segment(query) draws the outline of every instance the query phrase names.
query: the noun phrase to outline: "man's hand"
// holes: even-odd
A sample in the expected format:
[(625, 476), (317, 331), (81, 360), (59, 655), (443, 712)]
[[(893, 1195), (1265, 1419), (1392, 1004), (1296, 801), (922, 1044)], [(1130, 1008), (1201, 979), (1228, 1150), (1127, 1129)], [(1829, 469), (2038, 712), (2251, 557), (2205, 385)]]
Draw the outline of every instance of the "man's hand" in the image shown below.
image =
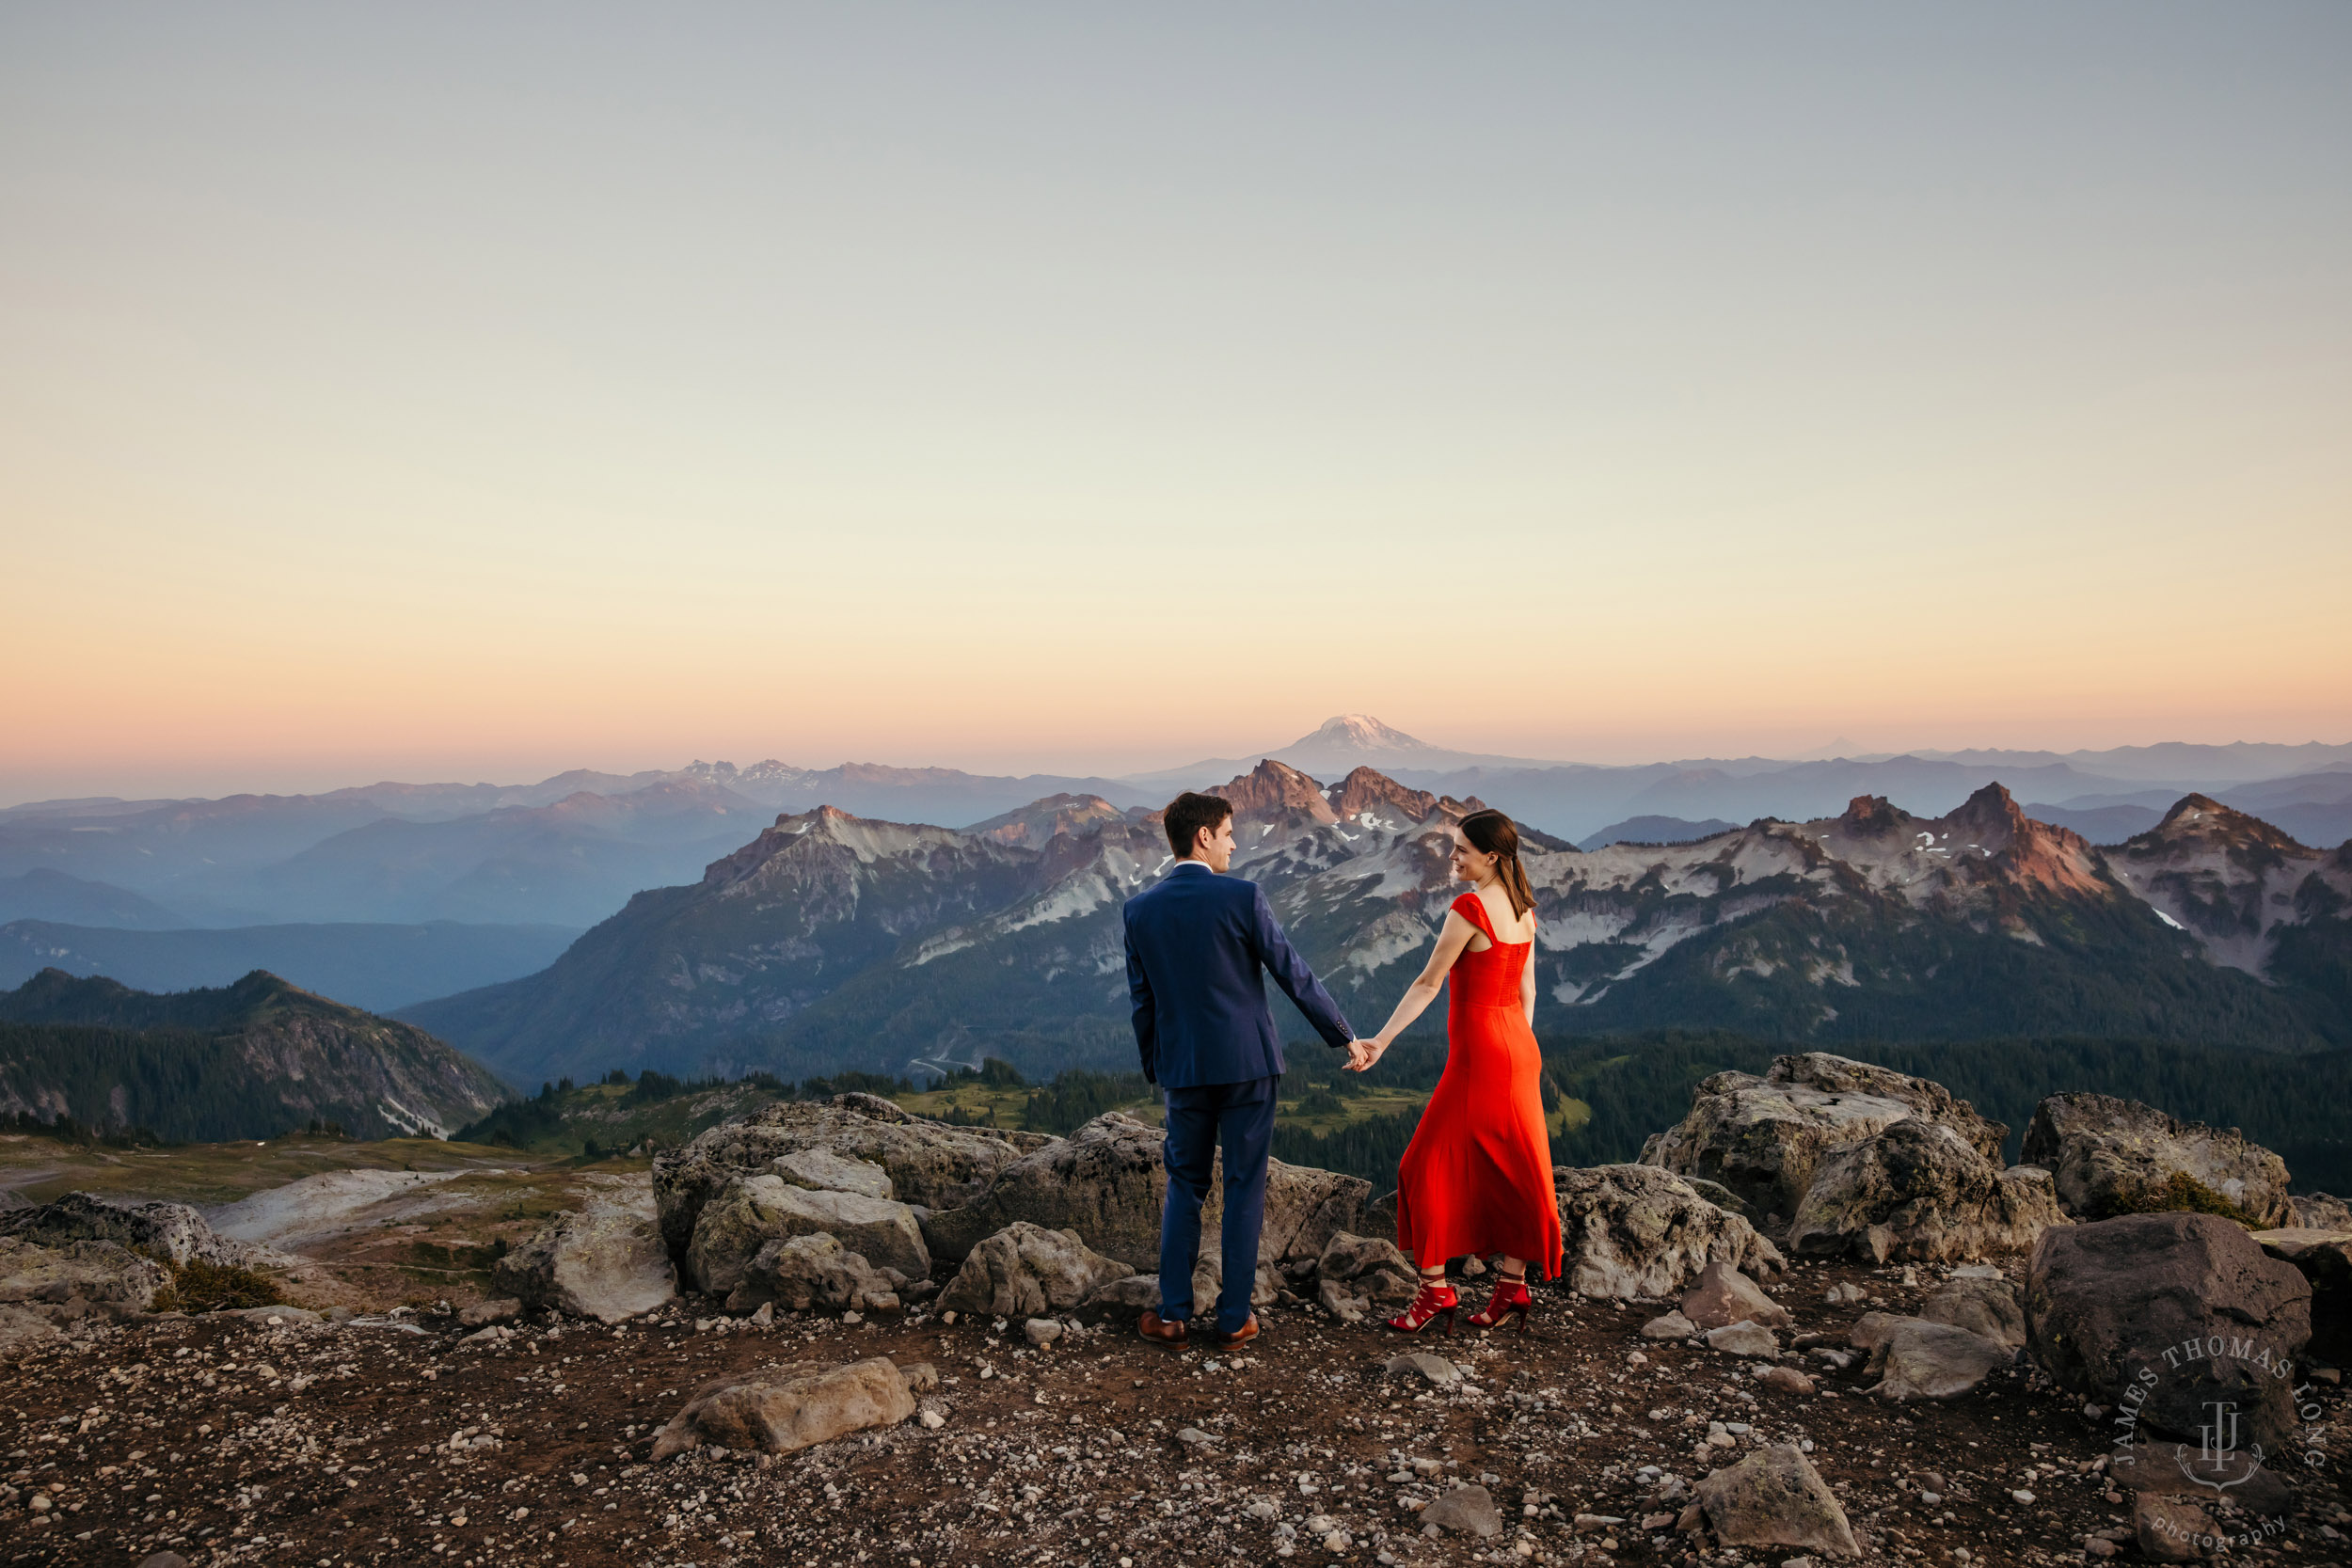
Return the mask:
[(1376, 1038), (1367, 1039), (1359, 1037), (1350, 1041), (1347, 1047), (1350, 1058), (1347, 1070), (1361, 1072), (1369, 1069), (1385, 1052), (1386, 1045)]

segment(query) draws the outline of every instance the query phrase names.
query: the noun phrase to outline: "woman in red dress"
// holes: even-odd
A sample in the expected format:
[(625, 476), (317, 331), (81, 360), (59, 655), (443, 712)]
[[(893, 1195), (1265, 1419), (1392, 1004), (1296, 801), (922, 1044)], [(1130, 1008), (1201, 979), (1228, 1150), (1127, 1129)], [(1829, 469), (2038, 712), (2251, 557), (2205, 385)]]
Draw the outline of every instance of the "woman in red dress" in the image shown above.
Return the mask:
[(1532, 959), (1535, 925), (1533, 893), (1519, 860), (1517, 830), (1505, 815), (1488, 809), (1467, 816), (1458, 827), (1452, 869), (1475, 889), (1452, 904), (1425, 969), (1408, 989), (1386, 1025), (1358, 1053), (1355, 1070), (1367, 1069), (1450, 982), (1447, 1065), (1399, 1167), (1398, 1243), (1417, 1263), (1422, 1284), (1414, 1303), (1389, 1326), (1412, 1333), (1442, 1315), (1451, 1333), (1457, 1301), (1444, 1273), (1450, 1258), (1502, 1253), (1500, 1277), (1488, 1306), (1468, 1321), (1487, 1328), (1516, 1315), (1524, 1330), (1530, 1307), (1525, 1272), (1532, 1259), (1552, 1277), (1561, 1271), (1562, 1241), (1540, 1086), (1541, 1062), (1532, 1025), (1535, 996)]

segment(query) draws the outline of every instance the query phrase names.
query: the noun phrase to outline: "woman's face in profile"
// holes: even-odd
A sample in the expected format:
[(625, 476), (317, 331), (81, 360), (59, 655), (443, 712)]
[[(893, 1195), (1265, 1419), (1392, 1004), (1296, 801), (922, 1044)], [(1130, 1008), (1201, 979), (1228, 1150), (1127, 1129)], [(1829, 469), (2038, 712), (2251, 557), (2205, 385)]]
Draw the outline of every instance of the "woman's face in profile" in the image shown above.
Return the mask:
[(1451, 862), (1453, 874), (1456, 879), (1477, 885), (1492, 872), (1497, 857), (1479, 850), (1457, 830), (1453, 833), (1454, 844)]

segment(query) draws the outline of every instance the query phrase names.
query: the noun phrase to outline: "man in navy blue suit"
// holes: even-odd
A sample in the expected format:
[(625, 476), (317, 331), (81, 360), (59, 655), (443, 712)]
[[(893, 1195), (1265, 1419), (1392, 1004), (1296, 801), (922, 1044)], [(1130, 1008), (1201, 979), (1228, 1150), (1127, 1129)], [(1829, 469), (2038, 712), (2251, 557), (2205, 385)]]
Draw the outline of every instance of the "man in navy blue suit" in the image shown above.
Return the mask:
[(1269, 974), (1327, 1044), (1355, 1055), (1354, 1032), (1324, 987), (1292, 947), (1257, 883), (1225, 876), (1234, 849), (1232, 805), (1218, 797), (1186, 791), (1168, 805), (1164, 821), (1175, 863), (1162, 881), (1127, 901), (1123, 910), (1127, 971), (1143, 1074), (1163, 1090), (1167, 1109), (1165, 1156), (1168, 1178), (1162, 1219), (1159, 1308), (1141, 1314), (1142, 1336), (1169, 1347), (1184, 1345), (1192, 1310), (1192, 1277), (1200, 1240), (1200, 1210), (1209, 1191), (1217, 1146), (1223, 1146), (1222, 1287), (1216, 1306), (1215, 1344), (1230, 1349), (1257, 1337), (1258, 1325), (1251, 1307), (1279, 1082), (1287, 1068), (1263, 984)]

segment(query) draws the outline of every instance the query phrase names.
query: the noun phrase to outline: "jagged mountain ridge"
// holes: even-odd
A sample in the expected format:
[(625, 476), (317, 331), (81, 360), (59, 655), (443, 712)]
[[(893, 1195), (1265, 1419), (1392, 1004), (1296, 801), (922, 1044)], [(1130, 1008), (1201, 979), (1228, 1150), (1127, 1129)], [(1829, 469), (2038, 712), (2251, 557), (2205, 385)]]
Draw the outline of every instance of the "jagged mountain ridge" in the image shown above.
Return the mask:
[(50, 968), (0, 997), (0, 1115), (29, 1113), (46, 1122), (64, 1113), (96, 1127), (140, 1127), (176, 1138), (272, 1137), (315, 1119), (338, 1122), (356, 1138), (438, 1135), (485, 1113), (507, 1093), (489, 1071), (420, 1028), (319, 997), (259, 969), (229, 987), (160, 994), (137, 991), (103, 977), (81, 977)]
[[(2054, 1032), (2192, 1037), (2296, 1048), (2346, 1037), (2352, 1012), (2327, 970), (2352, 890), (2352, 865), (2253, 825), (2264, 911), (2290, 882), (2297, 891), (2253, 946), (2233, 935), (2215, 947), (2167, 903), (2186, 869), (2160, 883), (2144, 867), (2185, 855), (2244, 901), (2245, 865), (2190, 843), (2210, 822), (2183, 809), (2173, 831), (2124, 854), (2032, 819), (1996, 784), (1941, 817), (1917, 818), (1875, 797), (1811, 823), (1763, 821), (1688, 844), (1578, 849), (1537, 837), (1526, 858), (1539, 898), (1539, 1027), (1581, 1032), (1698, 1023), (1788, 1038), (1925, 1037)], [(688, 887), (644, 893), (543, 974), (405, 1012), (515, 1073), (767, 1064), (802, 1072), (969, 1059), (983, 1050), (1119, 1061), (1126, 1034), (1119, 906), (1170, 861), (1152, 812), (1063, 799), (973, 832), (871, 821), (827, 808), (786, 816)], [(1449, 826), (1477, 803), (1434, 796), (1362, 768), (1333, 786), (1270, 758), (1220, 788), (1236, 804), (1236, 873), (1264, 884), (1290, 929), (1362, 1028), (1375, 1027), (1408, 979), (1451, 898)], [(2326, 940), (2286, 977), (2271, 975), (2265, 956), (2316, 932)]]

